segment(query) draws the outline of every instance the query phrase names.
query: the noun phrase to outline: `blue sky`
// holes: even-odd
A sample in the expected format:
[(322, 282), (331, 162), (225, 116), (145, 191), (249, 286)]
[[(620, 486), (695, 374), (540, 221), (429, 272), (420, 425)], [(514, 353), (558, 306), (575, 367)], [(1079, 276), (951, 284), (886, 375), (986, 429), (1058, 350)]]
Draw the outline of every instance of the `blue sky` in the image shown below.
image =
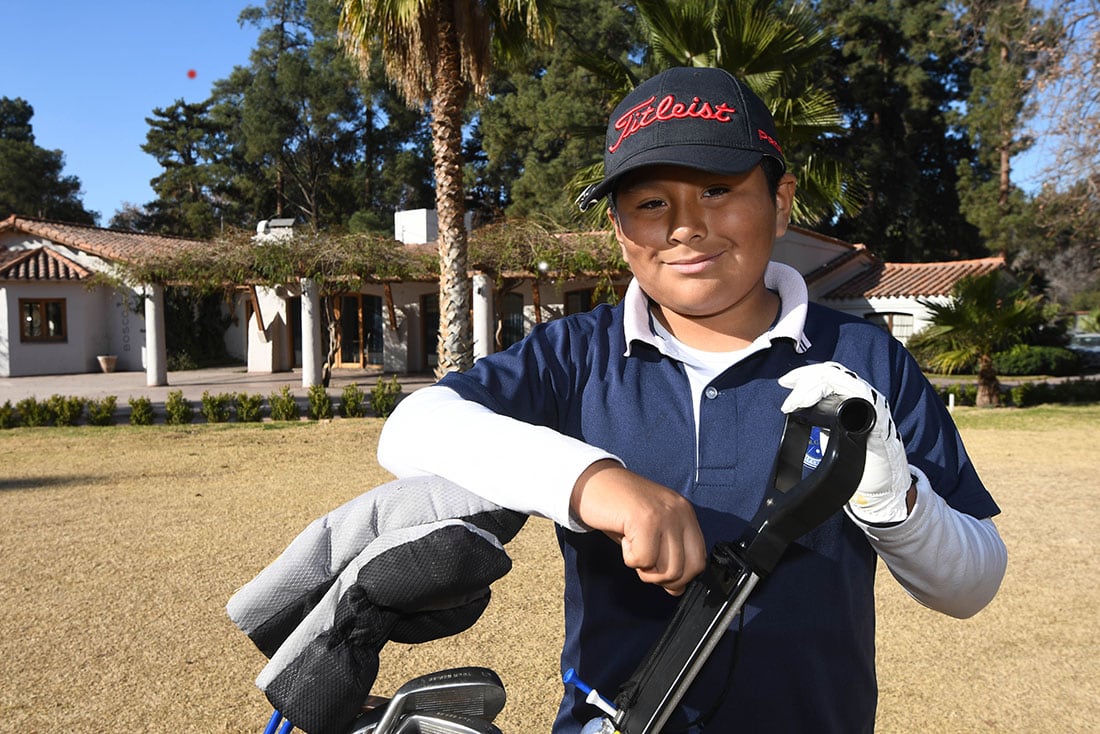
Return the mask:
[[(155, 198), (148, 182), (162, 170), (152, 157), (140, 150), (149, 128), (145, 120), (155, 108), (170, 106), (177, 98), (196, 103), (209, 97), (214, 81), (227, 77), (235, 66), (246, 65), (258, 32), (253, 26), (240, 27), (236, 19), (248, 5), (263, 5), (263, 0), (59, 0), (3, 0), (4, 39), (0, 53), (0, 97), (23, 98), (35, 109), (31, 123), (37, 144), (45, 149), (60, 149), (65, 155), (64, 174), (80, 178), (85, 208), (99, 212), (104, 227), (125, 201), (141, 205)], [(196, 73), (194, 80), (187, 75), (192, 68)]]

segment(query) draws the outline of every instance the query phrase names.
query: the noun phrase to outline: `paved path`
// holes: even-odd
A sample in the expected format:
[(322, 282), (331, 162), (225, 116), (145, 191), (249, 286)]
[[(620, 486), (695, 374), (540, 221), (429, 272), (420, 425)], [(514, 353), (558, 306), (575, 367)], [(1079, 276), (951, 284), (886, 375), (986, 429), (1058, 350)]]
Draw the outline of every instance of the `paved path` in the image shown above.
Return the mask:
[[(23, 398), (32, 397), (43, 400), (53, 395), (78, 396), (98, 399), (114, 394), (121, 410), (128, 411), (128, 398), (146, 396), (155, 404), (163, 405), (169, 391), (181, 390), (185, 398), (198, 403), (206, 390), (212, 394), (231, 393), (261, 394), (265, 399), (287, 386), (300, 402), (306, 400), (308, 390), (302, 387), (301, 371), (270, 373), (250, 373), (242, 366), (236, 366), (172, 372), (168, 373), (168, 386), (147, 387), (145, 371), (14, 377), (0, 377), (0, 405), (9, 400), (14, 404)], [(344, 386), (354, 383), (367, 394), (381, 376), (388, 380), (392, 376), (375, 370), (334, 368), (328, 392), (334, 398), (338, 398)], [(406, 394), (435, 382), (435, 377), (430, 374), (397, 375), (398, 382)], [(973, 382), (973, 377), (963, 378), (934, 378), (933, 382), (940, 385), (956, 382)], [(1002, 378), (1002, 384), (1012, 385), (1024, 378)], [(1057, 382), (1068, 378), (1043, 378), (1047, 381)], [(1100, 375), (1088, 375), (1095, 379)]]
[[(145, 371), (14, 377), (0, 377), (0, 405), (9, 400), (14, 403), (29, 396), (42, 401), (52, 395), (75, 396), (100, 399), (110, 395), (115, 395), (120, 408), (127, 407), (129, 397), (147, 396), (154, 404), (163, 404), (169, 391), (181, 390), (185, 398), (198, 403), (206, 390), (212, 394), (231, 393), (261, 394), (266, 400), (272, 393), (279, 393), (283, 386), (288, 386), (295, 397), (305, 401), (308, 390), (303, 387), (300, 368), (290, 372), (266, 373), (250, 373), (242, 366), (168, 372), (168, 386), (148, 387)], [(381, 376), (388, 380), (392, 375), (364, 369), (334, 369), (328, 392), (334, 398), (338, 398), (344, 386), (353, 383), (368, 394)], [(427, 374), (396, 375), (405, 394), (435, 382), (434, 376)]]

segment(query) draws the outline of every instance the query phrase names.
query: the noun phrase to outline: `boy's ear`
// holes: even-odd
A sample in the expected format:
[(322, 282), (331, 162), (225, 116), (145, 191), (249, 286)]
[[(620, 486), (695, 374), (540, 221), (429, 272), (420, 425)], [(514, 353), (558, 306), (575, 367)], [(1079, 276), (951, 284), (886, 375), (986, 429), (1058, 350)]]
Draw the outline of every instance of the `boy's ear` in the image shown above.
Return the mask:
[(620, 246), (620, 249), (623, 260), (629, 262), (627, 258), (627, 253), (624, 244), (624, 239), (620, 224), (620, 223), (613, 207), (608, 207), (607, 214), (612, 226), (616, 239)]
[(617, 239), (621, 241), (621, 227), (614, 208), (609, 206), (606, 211), (607, 215)]
[(796, 187), (796, 179), (791, 173), (785, 173), (778, 183), (776, 195), (776, 237), (782, 236), (787, 230), (790, 218)]

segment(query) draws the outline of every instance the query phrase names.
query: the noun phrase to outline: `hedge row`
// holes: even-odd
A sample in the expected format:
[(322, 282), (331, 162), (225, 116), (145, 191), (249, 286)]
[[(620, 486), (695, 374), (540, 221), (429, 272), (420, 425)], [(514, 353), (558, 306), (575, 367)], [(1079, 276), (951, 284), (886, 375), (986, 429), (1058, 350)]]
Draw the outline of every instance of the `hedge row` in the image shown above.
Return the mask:
[[(88, 425), (103, 426), (116, 424), (117, 414), (117, 397), (112, 395), (101, 399), (54, 395), (45, 400), (29, 397), (12, 404), (10, 399), (0, 406), (0, 428), (77, 425), (83, 417)], [(170, 425), (190, 424), (196, 417), (196, 409), (208, 423), (239, 422), (259, 422), (265, 418), (264, 401), (262, 395), (246, 393), (204, 393), (197, 406), (179, 390), (168, 392), (164, 407), (164, 421)], [(395, 376), (389, 381), (379, 380), (368, 396), (355, 384), (344, 386), (339, 404), (339, 414), (346, 418), (365, 417), (368, 405), (374, 415), (385, 418), (392, 412), (401, 396), (401, 388)], [(272, 421), (292, 421), (301, 419), (301, 408), (287, 385), (279, 391), (269, 394), (266, 414)], [(332, 418), (336, 412), (333, 401), (324, 386), (316, 385), (308, 388), (308, 419), (319, 420)], [(155, 422), (155, 411), (150, 398), (142, 396), (129, 398), (130, 425), (149, 425)]]
[[(1079, 378), (1060, 382), (1032, 381), (1024, 382), (1003, 390), (1002, 399), (1006, 405), (1022, 408), (1049, 403), (1063, 404), (1100, 402), (1100, 379)], [(954, 394), (956, 406), (972, 406), (976, 405), (977, 385), (972, 383), (937, 388), (945, 403), (949, 403), (949, 395)]]
[(1064, 377), (1080, 374), (1083, 368), (1081, 357), (1073, 351), (1059, 347), (1019, 345), (1009, 350), (993, 355), (994, 368), (999, 375), (1009, 376), (1048, 375)]

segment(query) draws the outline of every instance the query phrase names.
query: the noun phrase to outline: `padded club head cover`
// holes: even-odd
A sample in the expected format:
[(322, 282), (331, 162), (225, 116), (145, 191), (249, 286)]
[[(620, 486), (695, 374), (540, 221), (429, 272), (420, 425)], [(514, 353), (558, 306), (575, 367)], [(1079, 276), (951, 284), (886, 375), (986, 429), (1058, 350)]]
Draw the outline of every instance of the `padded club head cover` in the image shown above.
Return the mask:
[(368, 695), (378, 672), (378, 652), (388, 639), (413, 644), (456, 634), (474, 624), (490, 601), (490, 584), (510, 570), (511, 562), (502, 546), (519, 531), (527, 516), (487, 502), (452, 483), (432, 476), (393, 481), (357, 498), (309, 525), (272, 564), (231, 598), (227, 607), (230, 617), (271, 659), (256, 681), (273, 705), (296, 727), (311, 734), (346, 731)]

